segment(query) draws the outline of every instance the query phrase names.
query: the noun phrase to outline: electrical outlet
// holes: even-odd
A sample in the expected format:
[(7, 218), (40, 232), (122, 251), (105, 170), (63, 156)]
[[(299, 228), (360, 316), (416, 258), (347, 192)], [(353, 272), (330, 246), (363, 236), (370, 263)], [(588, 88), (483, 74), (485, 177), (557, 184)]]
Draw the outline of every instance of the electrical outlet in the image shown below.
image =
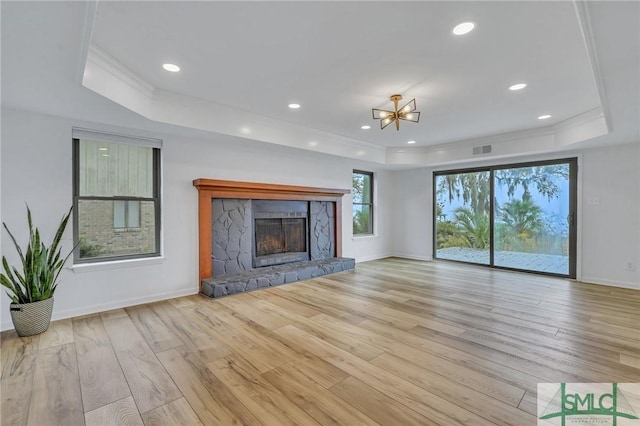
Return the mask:
[(600, 203), (600, 198), (596, 196), (592, 197), (587, 197), (587, 204), (592, 205), (599, 205)]
[(635, 263), (633, 262), (627, 262), (626, 269), (629, 271), (635, 271), (636, 269)]

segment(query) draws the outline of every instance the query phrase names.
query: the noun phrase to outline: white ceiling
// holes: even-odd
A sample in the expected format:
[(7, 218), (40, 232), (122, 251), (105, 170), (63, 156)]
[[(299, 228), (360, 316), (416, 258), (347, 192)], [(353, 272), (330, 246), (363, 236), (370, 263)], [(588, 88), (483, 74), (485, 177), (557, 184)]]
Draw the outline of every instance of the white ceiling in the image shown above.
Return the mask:
[[(505, 138), (504, 133), (520, 139), (525, 135), (555, 134), (557, 149), (638, 141), (639, 65), (639, 2), (405, 2), (270, 2), (111, 2), (94, 3), (72, 2), (2, 2), (2, 105), (82, 117), (88, 113), (75, 103), (101, 103), (101, 120), (124, 126), (133, 120), (111, 100), (153, 121), (280, 144), (386, 163), (390, 154), (406, 150), (408, 139), (417, 141), (411, 150), (426, 150)], [(392, 125), (382, 131), (371, 117), (371, 108), (391, 108), (390, 94), (401, 93), (407, 101), (415, 97), (421, 116), (420, 124), (402, 122), (398, 132)], [(451, 35), (454, 24), (473, 19), (478, 28), (466, 36)], [(165, 61), (179, 64), (183, 70), (175, 75), (160, 68)], [(529, 86), (521, 92), (508, 91), (509, 84), (525, 81)], [(562, 143), (563, 134), (579, 125), (585, 127)], [(301, 103), (299, 111), (286, 108), (289, 102)], [(548, 112), (553, 118), (542, 122), (537, 117)], [(89, 89), (110, 100), (99, 101)], [(360, 130), (362, 124), (372, 125), (370, 130)]]

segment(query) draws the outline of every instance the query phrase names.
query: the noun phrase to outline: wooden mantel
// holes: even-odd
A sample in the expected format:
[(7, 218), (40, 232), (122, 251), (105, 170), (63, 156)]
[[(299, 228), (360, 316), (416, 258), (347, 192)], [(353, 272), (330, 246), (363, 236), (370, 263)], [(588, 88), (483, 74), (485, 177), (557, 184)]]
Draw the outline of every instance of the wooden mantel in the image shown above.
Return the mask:
[(199, 191), (198, 205), (199, 225), (199, 276), (200, 280), (212, 277), (212, 199), (219, 198), (313, 201), (331, 201), (335, 203), (335, 238), (336, 256), (341, 258), (341, 239), (342, 235), (341, 202), (343, 196), (351, 191), (348, 189), (337, 189), (284, 185), (260, 183), (231, 181), (199, 178), (194, 180), (193, 184)]

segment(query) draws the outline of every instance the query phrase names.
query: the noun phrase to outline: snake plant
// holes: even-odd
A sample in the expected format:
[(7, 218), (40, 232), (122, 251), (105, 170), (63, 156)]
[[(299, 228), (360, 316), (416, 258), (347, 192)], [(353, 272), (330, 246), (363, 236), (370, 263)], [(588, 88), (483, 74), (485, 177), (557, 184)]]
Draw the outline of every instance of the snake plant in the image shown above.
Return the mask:
[(27, 216), (29, 232), (29, 239), (26, 250), (22, 250), (16, 239), (3, 221), (3, 225), (14, 244), (22, 264), (22, 272), (14, 266), (10, 267), (5, 256), (2, 256), (3, 271), (0, 271), (0, 283), (9, 290), (7, 294), (15, 304), (21, 304), (35, 302), (48, 299), (52, 297), (57, 286), (57, 279), (66, 261), (71, 254), (73, 250), (63, 258), (61, 252), (60, 241), (69, 220), (72, 208), (63, 216), (52, 242), (48, 247), (42, 240), (38, 228), (33, 226), (31, 212), (27, 205)]

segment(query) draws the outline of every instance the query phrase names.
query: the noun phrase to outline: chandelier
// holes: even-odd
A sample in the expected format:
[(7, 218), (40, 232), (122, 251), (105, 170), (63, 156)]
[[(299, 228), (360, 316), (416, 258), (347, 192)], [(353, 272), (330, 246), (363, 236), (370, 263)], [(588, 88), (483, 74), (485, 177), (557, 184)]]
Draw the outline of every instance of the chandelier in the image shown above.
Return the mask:
[(416, 105), (415, 98), (399, 109), (398, 106), (398, 102), (402, 99), (402, 95), (396, 94), (389, 97), (394, 104), (394, 111), (373, 108), (372, 111), (373, 119), (379, 119), (380, 121), (381, 129), (383, 129), (395, 121), (395, 128), (399, 131), (399, 120), (404, 120), (419, 123), (420, 112), (416, 112)]

